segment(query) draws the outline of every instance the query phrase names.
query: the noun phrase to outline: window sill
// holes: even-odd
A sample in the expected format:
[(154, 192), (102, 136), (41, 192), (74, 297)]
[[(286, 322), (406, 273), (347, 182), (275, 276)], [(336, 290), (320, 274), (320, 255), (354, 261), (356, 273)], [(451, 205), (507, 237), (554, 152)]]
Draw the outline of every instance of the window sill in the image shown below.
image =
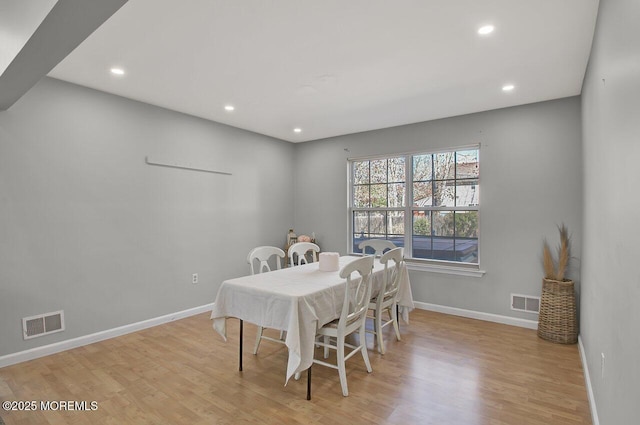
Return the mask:
[(486, 272), (485, 270), (481, 270), (474, 268), (450, 266), (441, 265), (427, 264), (422, 262), (407, 260), (406, 263), (408, 269), (415, 271), (422, 271), (455, 275), (474, 277), (478, 278), (483, 277)]

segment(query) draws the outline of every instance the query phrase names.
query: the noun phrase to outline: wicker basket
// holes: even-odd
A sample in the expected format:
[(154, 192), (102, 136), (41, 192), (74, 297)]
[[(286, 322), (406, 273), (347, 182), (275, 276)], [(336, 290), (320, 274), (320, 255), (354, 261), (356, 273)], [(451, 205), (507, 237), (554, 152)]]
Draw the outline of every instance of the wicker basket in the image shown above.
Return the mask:
[(573, 281), (559, 281), (547, 279), (543, 279), (542, 295), (540, 305), (538, 329), (537, 333), (540, 338), (556, 343), (569, 344), (576, 343), (578, 331), (577, 327), (576, 304)]

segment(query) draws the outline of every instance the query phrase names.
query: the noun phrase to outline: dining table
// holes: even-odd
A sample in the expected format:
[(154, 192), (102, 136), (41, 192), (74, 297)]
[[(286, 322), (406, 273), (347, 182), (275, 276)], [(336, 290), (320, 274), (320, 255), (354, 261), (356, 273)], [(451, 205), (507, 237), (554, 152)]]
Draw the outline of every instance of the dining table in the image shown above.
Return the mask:
[[(337, 271), (321, 271), (318, 262), (225, 280), (219, 288), (211, 315), (214, 329), (226, 340), (226, 322), (228, 318), (240, 319), (240, 340), (239, 369), (242, 370), (242, 323), (246, 321), (262, 327), (286, 331), (285, 344), (289, 351), (285, 382), (285, 386), (291, 377), (309, 369), (313, 361), (316, 330), (340, 316), (345, 294), (345, 279), (341, 278), (339, 271), (346, 265), (361, 256), (340, 256), (339, 267)], [(398, 312), (404, 322), (408, 323), (409, 313), (414, 307), (406, 263), (402, 262), (398, 295)], [(372, 272), (372, 298), (382, 289), (384, 279), (384, 265), (376, 257)]]

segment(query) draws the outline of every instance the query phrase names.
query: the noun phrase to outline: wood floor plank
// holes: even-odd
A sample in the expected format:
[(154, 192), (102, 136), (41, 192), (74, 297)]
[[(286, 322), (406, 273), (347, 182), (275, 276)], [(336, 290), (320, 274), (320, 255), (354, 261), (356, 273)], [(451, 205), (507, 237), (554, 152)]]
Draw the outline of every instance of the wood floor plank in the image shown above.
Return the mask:
[(374, 373), (367, 373), (360, 356), (355, 356), (346, 364), (350, 397), (342, 397), (336, 370), (315, 365), (313, 371), (313, 399), (306, 401), (306, 375), (283, 386), (288, 354), (282, 345), (262, 342), (258, 356), (251, 355), (256, 327), (245, 325), (244, 372), (237, 371), (238, 320), (228, 320), (228, 342), (224, 342), (212, 329), (207, 313), (20, 364), (0, 369), (0, 401), (97, 401), (98, 409), (94, 411), (0, 411), (0, 416), (7, 425), (114, 424), (296, 424), (335, 425), (340, 423), (389, 425), (393, 424), (536, 425), (589, 425), (591, 421), (585, 385), (577, 347), (553, 344), (538, 338), (533, 330), (417, 310), (411, 314), (411, 323), (401, 325), (402, 341), (396, 341), (391, 326), (385, 329), (386, 355), (377, 353), (372, 334), (366, 338)]

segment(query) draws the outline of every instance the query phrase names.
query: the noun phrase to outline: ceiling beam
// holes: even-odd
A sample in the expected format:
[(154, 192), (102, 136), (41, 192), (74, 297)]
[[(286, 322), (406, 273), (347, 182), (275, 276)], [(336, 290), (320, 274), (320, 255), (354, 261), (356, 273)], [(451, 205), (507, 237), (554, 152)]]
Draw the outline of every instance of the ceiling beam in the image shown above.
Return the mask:
[(12, 61), (0, 77), (0, 110), (7, 110), (72, 51), (129, 0), (58, 0), (52, 9), (21, 50)]

